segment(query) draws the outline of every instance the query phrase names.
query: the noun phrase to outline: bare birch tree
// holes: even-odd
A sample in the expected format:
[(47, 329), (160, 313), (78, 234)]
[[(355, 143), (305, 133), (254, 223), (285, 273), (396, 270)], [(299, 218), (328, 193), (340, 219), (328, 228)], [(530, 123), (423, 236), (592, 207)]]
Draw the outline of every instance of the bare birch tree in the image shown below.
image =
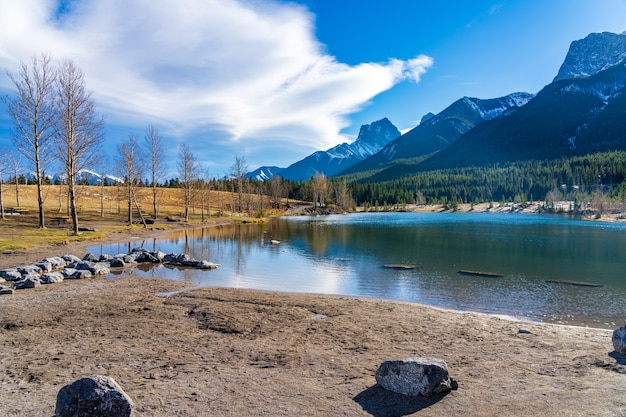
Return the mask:
[(233, 164), (231, 168), (231, 174), (235, 182), (237, 190), (238, 202), (238, 206), (237, 210), (241, 215), (243, 208), (243, 199), (244, 187), (245, 175), (248, 169), (244, 156), (236, 156)]
[(157, 129), (151, 125), (146, 128), (144, 139), (147, 150), (147, 160), (153, 196), (153, 217), (156, 219), (158, 215), (157, 194), (157, 187), (158, 183), (163, 177), (167, 167), (166, 168), (165, 150), (163, 146), (162, 139)]
[(133, 202), (135, 201), (135, 189), (140, 179), (143, 175), (144, 161), (141, 149), (137, 138), (134, 134), (130, 134), (127, 140), (118, 145), (118, 157), (117, 164), (119, 175), (124, 178), (127, 193), (128, 211), (128, 224), (132, 225), (133, 220), (132, 211)]
[(6, 99), (7, 108), (14, 125), (13, 142), (18, 150), (23, 155), (33, 164), (35, 180), (37, 187), (37, 201), (39, 213), (39, 228), (45, 228), (44, 205), (44, 199), (42, 190), (44, 165), (48, 160), (50, 147), (54, 132), (55, 125), (54, 94), (55, 71), (51, 63), (52, 59), (50, 55), (42, 54), (40, 58), (32, 57), (30, 64), (22, 63), (17, 74), (7, 73), (17, 90), (17, 95)]
[(188, 145), (184, 142), (179, 146), (178, 169), (180, 180), (184, 193), (184, 214), (185, 222), (189, 222), (189, 208), (191, 204), (193, 186), (198, 176), (198, 169), (195, 155), (191, 151)]
[(12, 149), (13, 150), (5, 150), (4, 155), (4, 159), (6, 162), (7, 169), (11, 170), (14, 178), (15, 191), (16, 203), (16, 207), (19, 208), (20, 206), (19, 191), (19, 178), (21, 167), (21, 158), (19, 153)]
[(58, 126), (55, 141), (58, 151), (58, 157), (64, 165), (67, 177), (69, 208), (73, 231), (76, 235), (79, 231), (78, 216), (76, 201), (76, 177), (78, 172), (86, 168), (87, 164), (93, 164), (95, 158), (100, 151), (100, 146), (104, 139), (104, 120), (96, 113), (95, 104), (91, 97), (91, 92), (86, 89), (83, 71), (70, 60), (64, 60), (59, 67), (57, 74), (56, 104), (58, 115)]
[[(0, 218), (4, 219), (5, 217), (5, 213), (3, 195), (3, 176), (5, 172), (7, 169), (7, 163), (5, 159), (1, 158), (0, 159)], [(8, 153), (6, 149), (2, 149), (0, 154), (4, 155)]]

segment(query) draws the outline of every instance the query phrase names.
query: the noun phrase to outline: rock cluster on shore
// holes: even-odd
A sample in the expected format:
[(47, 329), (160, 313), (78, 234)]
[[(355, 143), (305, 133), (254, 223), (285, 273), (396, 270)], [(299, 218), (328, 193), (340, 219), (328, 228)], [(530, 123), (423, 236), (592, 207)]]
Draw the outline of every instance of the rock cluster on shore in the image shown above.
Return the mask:
[[(104, 254), (99, 256), (92, 253), (85, 254), (82, 259), (70, 254), (59, 257), (46, 258), (41, 261), (18, 267), (0, 270), (0, 294), (12, 294), (15, 290), (38, 287), (43, 284), (50, 284), (60, 282), (66, 279), (85, 279), (109, 274), (112, 268), (122, 268), (134, 266), (140, 263), (165, 264), (175, 266), (195, 268), (208, 270), (218, 268), (217, 264), (204, 260), (196, 260), (185, 254), (168, 254), (158, 251), (152, 252), (142, 248), (135, 248), (128, 254), (120, 254), (114, 255)], [(12, 285), (5, 285), (10, 281)]]

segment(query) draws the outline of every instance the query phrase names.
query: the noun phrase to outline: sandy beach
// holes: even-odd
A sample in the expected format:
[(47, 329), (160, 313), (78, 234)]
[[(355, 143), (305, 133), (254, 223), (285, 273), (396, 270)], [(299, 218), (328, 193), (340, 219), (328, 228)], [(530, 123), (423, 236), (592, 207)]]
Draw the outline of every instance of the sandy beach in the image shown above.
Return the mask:
[[(136, 403), (135, 416), (433, 416), (626, 416), (626, 359), (612, 354), (611, 332), (606, 330), (515, 321), (480, 314), (448, 311), (420, 305), (380, 300), (214, 288), (189, 289), (184, 282), (130, 276), (61, 282), (0, 297), (0, 364), (0, 416), (53, 417), (57, 392), (63, 386), (83, 376), (98, 374), (113, 377)], [(376, 385), (374, 374), (382, 360), (432, 356), (445, 360), (459, 388), (447, 395), (428, 398), (406, 397), (386, 391)], [(90, 242), (3, 254), (0, 267), (16, 266), (45, 257), (67, 253), (82, 254)], [(122, 240), (132, 237), (115, 235), (108, 240)]]

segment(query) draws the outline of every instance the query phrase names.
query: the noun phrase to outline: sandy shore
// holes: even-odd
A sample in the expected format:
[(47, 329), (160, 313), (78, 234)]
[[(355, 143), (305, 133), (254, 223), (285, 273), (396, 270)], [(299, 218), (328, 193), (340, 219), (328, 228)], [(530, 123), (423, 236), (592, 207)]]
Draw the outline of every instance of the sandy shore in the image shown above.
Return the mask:
[[(0, 416), (52, 417), (59, 388), (85, 375), (101, 374), (113, 377), (136, 402), (136, 416), (431, 416), (626, 416), (626, 360), (612, 356), (611, 332), (604, 330), (518, 322), (477, 314), (446, 311), (418, 305), (375, 300), (211, 288), (186, 291), (163, 297), (157, 294), (184, 289), (186, 284), (168, 280), (129, 277), (65, 282), (22, 291), (0, 298), (2, 313), (0, 320)], [(381, 361), (414, 356), (437, 357), (446, 360), (459, 389), (445, 396), (420, 399), (391, 394), (376, 386), (374, 373)]]

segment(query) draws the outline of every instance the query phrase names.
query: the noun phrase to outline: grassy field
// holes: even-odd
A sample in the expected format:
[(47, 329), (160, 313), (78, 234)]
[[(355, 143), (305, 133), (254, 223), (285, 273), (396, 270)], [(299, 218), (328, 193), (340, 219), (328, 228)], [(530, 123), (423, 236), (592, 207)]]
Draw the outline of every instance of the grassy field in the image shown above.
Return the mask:
[[(69, 222), (64, 224), (67, 219), (67, 187), (52, 185), (44, 187), (44, 204), (46, 228), (42, 229), (38, 228), (38, 217), (36, 185), (20, 185), (17, 191), (13, 184), (3, 184), (2, 195), (6, 217), (0, 220), (0, 251), (9, 251), (19, 249), (25, 249), (44, 244), (62, 244), (77, 241), (102, 238), (105, 233), (120, 229), (143, 228), (133, 203), (133, 225), (128, 225), (128, 206), (124, 188), (114, 186), (104, 187), (104, 193), (100, 186), (78, 186), (77, 206), (79, 213), (79, 225), (94, 229), (75, 235), (70, 230)], [(241, 215), (233, 212), (233, 202), (238, 199), (234, 193), (211, 191), (208, 197), (210, 204), (210, 217), (205, 202), (204, 221), (212, 221), (227, 219), (235, 221), (259, 221), (259, 217), (270, 216), (278, 213), (269, 209), (269, 203), (266, 196), (262, 205), (259, 196), (254, 195), (248, 198), (253, 208), (249, 214)], [(158, 188), (158, 214), (156, 222), (148, 227), (162, 229), (171, 227), (172, 221), (182, 221), (184, 216), (183, 189)], [(137, 202), (145, 217), (153, 218), (152, 188), (139, 188), (137, 192)], [(200, 196), (196, 196), (190, 208), (189, 224), (198, 224), (203, 221)], [(19, 215), (7, 214), (12, 211), (19, 211)]]

